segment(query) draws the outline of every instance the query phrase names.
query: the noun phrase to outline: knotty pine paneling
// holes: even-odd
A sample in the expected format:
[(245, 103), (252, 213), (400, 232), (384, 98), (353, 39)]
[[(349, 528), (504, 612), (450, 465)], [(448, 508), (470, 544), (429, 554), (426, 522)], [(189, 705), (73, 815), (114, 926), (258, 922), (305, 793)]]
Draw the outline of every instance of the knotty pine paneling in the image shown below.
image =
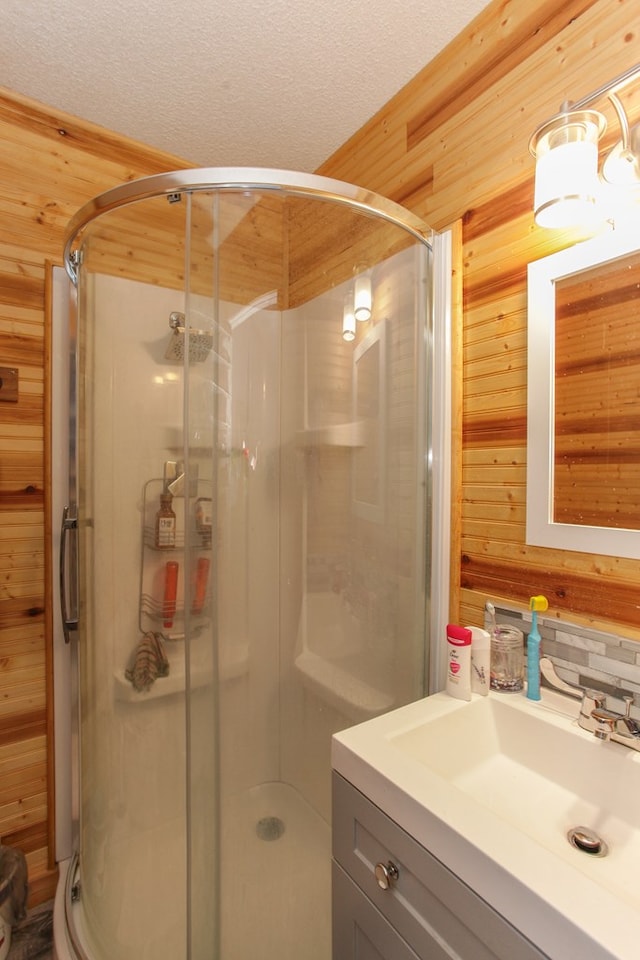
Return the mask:
[(61, 262), (64, 234), (68, 221), (81, 206), (98, 193), (133, 178), (189, 166), (188, 162), (138, 144), (0, 89), (0, 365), (19, 368), (19, 402), (0, 404), (0, 792), (0, 840), (21, 847), (28, 859), (32, 905), (54, 896), (56, 877), (52, 845), (53, 801), (50, 639), (49, 589), (45, 580), (45, 528), (51, 525), (46, 498), (48, 469), (45, 459), (45, 397), (48, 386), (45, 352), (45, 286), (47, 261)]
[[(527, 393), (527, 263), (583, 238), (577, 233), (541, 230), (532, 222), (533, 161), (528, 152), (529, 137), (539, 123), (554, 113), (565, 98), (578, 99), (636, 62), (640, 28), (640, 10), (631, 0), (533, 4), (517, 1), (491, 3), (465, 31), (323, 165), (320, 172), (355, 182), (405, 203), (437, 229), (461, 221), (463, 302), (459, 320), (463, 342), (463, 370), (456, 389), (461, 391), (461, 416), (454, 435), (462, 437), (453, 458), (461, 457), (461, 481), (454, 493), (454, 575), (450, 614), (453, 619), (480, 625), (487, 596), (525, 603), (530, 595), (544, 591), (556, 616), (573, 617), (640, 639), (640, 607), (637, 603), (640, 564), (627, 560), (525, 545)], [(640, 115), (640, 87), (625, 94), (626, 105), (636, 121)], [(600, 106), (610, 122), (609, 144), (618, 132), (606, 100)]]
[[(528, 139), (535, 126), (556, 111), (564, 98), (580, 98), (636, 61), (640, 23), (637, 0), (537, 0), (494, 0), (459, 37), (320, 167), (319, 173), (356, 183), (403, 203), (437, 229), (462, 224), (462, 254), (454, 269), (463, 294), (455, 333), (462, 345), (462, 372), (455, 385), (461, 412), (454, 424), (454, 477), (461, 476), (453, 495), (453, 571), (451, 618), (480, 624), (486, 596), (525, 602), (531, 593), (546, 592), (554, 614), (584, 619), (640, 639), (637, 562), (526, 546), (524, 539), (526, 440), (526, 264), (575, 240), (576, 235), (536, 229), (531, 213), (533, 163), (527, 151)], [(44, 372), (44, 272), (46, 260), (60, 262), (65, 226), (77, 210), (93, 196), (124, 181), (190, 165), (186, 162), (0, 89), (0, 366), (12, 355), (21, 373), (21, 396), (15, 411), (0, 411), (0, 579), (13, 570), (16, 584), (0, 597), (0, 652), (4, 641), (18, 659), (40, 643), (41, 664), (0, 656), (2, 691), (12, 703), (11, 715), (0, 719), (0, 742), (25, 748), (47, 732), (48, 798), (27, 760), (2, 813), (2, 835), (24, 843), (31, 871), (33, 903), (51, 897), (56, 879), (47, 845), (51, 815), (51, 708), (43, 681), (46, 615), (42, 572), (46, 510), (46, 465), (42, 452), (47, 382), (38, 381), (33, 371)], [(313, 292), (313, 248), (301, 246), (291, 269), (297, 299)], [(245, 223), (229, 243), (273, 229), (269, 208), (254, 211), (255, 230)], [(21, 581), (19, 553), (34, 557), (32, 587)], [(163, 275), (156, 259), (160, 225), (153, 225), (146, 239), (159, 277)], [(347, 270), (347, 251), (335, 250), (335, 271)], [(633, 121), (640, 117), (640, 93), (629, 99)]]
[(556, 395), (554, 501), (555, 517), (560, 522), (640, 529), (639, 491), (640, 487), (640, 430), (638, 426), (638, 384), (640, 380), (640, 338), (636, 308), (640, 276), (640, 258), (634, 254), (592, 271), (587, 289), (581, 289), (575, 278), (562, 279), (557, 285), (557, 314), (555, 336)]

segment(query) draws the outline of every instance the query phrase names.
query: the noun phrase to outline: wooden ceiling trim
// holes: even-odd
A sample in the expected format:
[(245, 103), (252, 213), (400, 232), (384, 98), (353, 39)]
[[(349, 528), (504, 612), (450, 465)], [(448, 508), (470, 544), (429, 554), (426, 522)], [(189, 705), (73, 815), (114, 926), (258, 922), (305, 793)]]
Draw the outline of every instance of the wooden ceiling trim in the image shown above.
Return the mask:
[(144, 169), (146, 175), (151, 175), (169, 170), (193, 168), (194, 164), (173, 155), (126, 138), (116, 133), (67, 113), (42, 106), (30, 99), (0, 86), (0, 122), (5, 121), (12, 126), (18, 126), (25, 132), (30, 131), (55, 143), (59, 143), (64, 140), (65, 150), (72, 146), (86, 154), (96, 158), (104, 171), (105, 159), (114, 164), (120, 163), (133, 169), (125, 179), (133, 179), (139, 175), (136, 171)]

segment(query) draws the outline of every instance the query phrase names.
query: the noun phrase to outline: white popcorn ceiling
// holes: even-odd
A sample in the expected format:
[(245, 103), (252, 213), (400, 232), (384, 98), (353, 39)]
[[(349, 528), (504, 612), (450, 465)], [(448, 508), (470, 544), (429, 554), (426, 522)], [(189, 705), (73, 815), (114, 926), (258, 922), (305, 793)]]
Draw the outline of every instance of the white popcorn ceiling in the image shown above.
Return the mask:
[(446, 46), (485, 5), (487, 0), (183, 0), (93, 0), (73, 3), (68, 0), (4, 0), (0, 6), (0, 85), (203, 166), (263, 166), (313, 171)]

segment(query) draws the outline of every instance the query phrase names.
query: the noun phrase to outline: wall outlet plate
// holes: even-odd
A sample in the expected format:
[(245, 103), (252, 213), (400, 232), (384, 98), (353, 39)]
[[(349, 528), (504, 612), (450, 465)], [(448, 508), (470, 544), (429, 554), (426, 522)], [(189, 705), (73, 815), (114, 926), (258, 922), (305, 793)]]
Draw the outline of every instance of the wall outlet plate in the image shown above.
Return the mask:
[(17, 368), (9, 367), (0, 367), (0, 401), (9, 402), (18, 402), (18, 388), (19, 380)]

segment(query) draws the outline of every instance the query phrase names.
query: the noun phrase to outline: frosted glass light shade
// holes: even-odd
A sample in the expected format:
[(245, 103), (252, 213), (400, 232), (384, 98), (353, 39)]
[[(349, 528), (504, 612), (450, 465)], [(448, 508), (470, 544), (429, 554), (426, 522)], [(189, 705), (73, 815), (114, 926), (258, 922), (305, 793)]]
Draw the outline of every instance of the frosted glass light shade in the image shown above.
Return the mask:
[(597, 170), (598, 153), (596, 144), (585, 142), (564, 144), (541, 156), (537, 163), (536, 170), (534, 209), (535, 220), (541, 227), (566, 227), (593, 219), (598, 190)]
[(536, 131), (529, 147), (536, 158), (534, 209), (536, 223), (544, 227), (566, 227), (592, 221), (595, 217), (599, 191), (598, 168), (598, 141), (605, 125), (604, 117), (595, 111), (581, 111), (558, 115)]
[(344, 340), (349, 342), (355, 339), (356, 322), (353, 309), (350, 303), (345, 303), (343, 314), (342, 335)]
[(372, 310), (372, 300), (371, 281), (368, 274), (361, 274), (355, 278), (354, 291), (354, 314), (357, 321), (361, 322), (370, 320)]

